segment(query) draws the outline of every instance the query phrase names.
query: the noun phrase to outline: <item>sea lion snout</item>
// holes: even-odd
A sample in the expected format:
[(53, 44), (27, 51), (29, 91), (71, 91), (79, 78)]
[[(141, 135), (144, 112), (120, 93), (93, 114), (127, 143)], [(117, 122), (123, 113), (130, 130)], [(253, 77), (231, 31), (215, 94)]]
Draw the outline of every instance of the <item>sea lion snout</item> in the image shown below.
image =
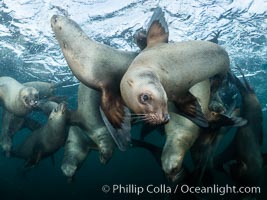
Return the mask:
[(30, 87), (26, 87), (21, 90), (21, 95), (25, 106), (30, 108), (35, 107), (38, 105), (39, 97), (39, 92), (34, 88)]
[(77, 169), (77, 166), (69, 164), (63, 164), (61, 167), (61, 169), (63, 172), (65, 176), (70, 177), (74, 176), (75, 173)]
[(51, 18), (51, 25), (52, 27), (57, 23), (58, 19), (58, 15), (53, 15)]
[(168, 113), (164, 113), (166, 114), (163, 114), (163, 121), (164, 119), (163, 123), (165, 124), (168, 123), (170, 119), (170, 115)]

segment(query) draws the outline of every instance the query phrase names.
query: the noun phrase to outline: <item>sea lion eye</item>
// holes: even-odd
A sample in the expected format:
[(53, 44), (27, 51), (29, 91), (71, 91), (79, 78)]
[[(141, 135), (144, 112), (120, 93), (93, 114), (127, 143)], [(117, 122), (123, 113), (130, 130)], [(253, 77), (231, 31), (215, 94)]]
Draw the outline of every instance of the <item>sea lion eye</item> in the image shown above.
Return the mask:
[(141, 94), (140, 97), (140, 101), (141, 103), (145, 103), (151, 99), (150, 95), (146, 94)]

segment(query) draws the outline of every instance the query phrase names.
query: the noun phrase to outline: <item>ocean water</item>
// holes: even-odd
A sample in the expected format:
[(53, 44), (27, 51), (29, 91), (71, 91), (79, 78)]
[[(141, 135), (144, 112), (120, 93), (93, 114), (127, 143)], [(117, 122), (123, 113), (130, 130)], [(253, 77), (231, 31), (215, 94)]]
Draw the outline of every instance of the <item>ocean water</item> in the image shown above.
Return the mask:
[[(267, 40), (266, 36), (267, 24), (267, 0), (224, 0), (220, 1), (212, 0), (123, 0), (68, 0), (64, 1), (54, 0), (0, 0), (0, 76), (11, 76), (20, 82), (37, 81), (46, 81), (58, 83), (65, 82), (64, 87), (57, 89), (57, 94), (68, 96), (68, 105), (73, 110), (76, 106), (78, 81), (72, 74), (68, 67), (50, 26), (50, 17), (55, 14), (68, 16), (79, 24), (89, 37), (99, 42), (104, 43), (120, 50), (137, 51), (138, 49), (133, 40), (133, 35), (137, 29), (146, 25), (154, 10), (158, 5), (163, 9), (167, 21), (169, 25), (170, 41), (181, 41), (212, 38), (212, 32), (221, 31), (218, 44), (225, 48), (229, 54), (234, 73), (240, 77), (235, 65), (241, 66), (247, 78), (254, 89), (260, 101), (264, 117), (264, 142), (262, 148), (263, 152), (267, 152), (266, 128), (267, 108)], [(62, 149), (54, 155), (56, 159), (55, 167), (49, 159), (44, 160), (35, 168), (23, 176), (19, 173), (24, 161), (12, 158), (7, 158), (0, 153), (0, 200), (19, 199), (71, 199), (76, 200), (113, 198), (130, 199), (165, 199), (168, 195), (160, 193), (138, 195), (134, 194), (127, 195), (106, 193), (102, 192), (102, 185), (112, 186), (116, 184), (140, 186), (146, 186), (150, 184), (156, 186), (169, 184), (165, 178), (160, 166), (156, 162), (148, 151), (134, 148), (125, 152), (115, 151), (113, 156), (109, 163), (105, 165), (100, 164), (97, 152), (90, 153), (85, 163), (77, 173), (74, 183), (69, 184), (60, 169), (63, 153)], [(30, 131), (24, 130), (16, 135), (15, 143), (20, 143)], [(165, 142), (163, 138), (155, 134), (148, 138), (161, 144)], [(258, 199), (267, 199), (266, 185)], [(38, 120), (45, 121), (45, 117), (37, 115)], [(133, 131), (133, 135), (137, 135), (137, 127)], [(224, 199), (220, 195), (217, 199)], [(0, 115), (2, 110), (0, 106)]]

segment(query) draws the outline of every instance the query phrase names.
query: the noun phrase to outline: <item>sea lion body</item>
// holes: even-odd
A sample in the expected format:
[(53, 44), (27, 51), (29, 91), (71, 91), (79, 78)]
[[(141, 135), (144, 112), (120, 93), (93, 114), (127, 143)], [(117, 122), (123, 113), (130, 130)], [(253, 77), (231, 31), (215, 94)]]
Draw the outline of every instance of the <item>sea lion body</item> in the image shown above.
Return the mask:
[(115, 148), (115, 144), (104, 123), (100, 114), (99, 107), (101, 99), (101, 94), (97, 91), (90, 88), (81, 83), (78, 89), (78, 106), (76, 111), (71, 114), (71, 122), (80, 126), (84, 129), (86, 133), (96, 144), (99, 149), (100, 153), (100, 159), (102, 163), (106, 163), (111, 157), (114, 149)]
[(52, 28), (60, 45), (61, 49), (68, 64), (73, 73), (77, 79), (87, 86), (101, 91), (102, 87), (107, 86), (105, 85), (110, 84), (118, 89), (119, 89), (119, 82), (121, 78), (126, 71), (129, 65), (133, 59), (137, 54), (133, 52), (129, 52), (117, 50), (107, 45), (96, 42), (90, 39), (78, 25), (77, 23), (72, 20), (62, 16), (56, 16), (56, 15), (51, 18), (51, 22)]
[(259, 186), (261, 182), (264, 175), (263, 163), (263, 159), (261, 151), (261, 147), (263, 140), (263, 118), (262, 109), (259, 101), (255, 93), (249, 84), (244, 75), (241, 69), (239, 70), (242, 75), (244, 80), (244, 84), (232, 73), (232, 80), (238, 89), (241, 95), (241, 101), (242, 103), (240, 111), (240, 116), (248, 120), (247, 124), (243, 126), (238, 128), (234, 137), (232, 141), (228, 147), (221, 153), (216, 157), (215, 161), (215, 165), (217, 169), (223, 169), (224, 165), (231, 161), (235, 161), (236, 162), (230, 165), (230, 174), (234, 180), (240, 185), (245, 186)]
[[(229, 69), (229, 57), (225, 50), (219, 46), (211, 42), (203, 41), (186, 41), (188, 42), (166, 43), (159, 43), (146, 48), (135, 58), (122, 78), (120, 86), (121, 90), (121, 94), (125, 104), (137, 114), (147, 114), (147, 120), (149, 123), (158, 124), (164, 123), (168, 114), (167, 103), (168, 100), (176, 103), (184, 98), (191, 87), (197, 83), (216, 75), (224, 76)], [(148, 97), (148, 101), (142, 103), (143, 94)]]
[(18, 117), (13, 114), (9, 112), (5, 109), (3, 109), (2, 118), (2, 126), (0, 140), (0, 144), (7, 157), (9, 157), (10, 149), (11, 151), (13, 141), (12, 140), (15, 133), (21, 129), (24, 123), (25, 119), (24, 117)]
[[(116, 142), (121, 140), (128, 145), (130, 141), (126, 140), (131, 137), (129, 129), (125, 124), (129, 124), (130, 120), (129, 116), (127, 116), (128, 112), (120, 95), (120, 80), (130, 64), (137, 54), (138, 53), (124, 51), (115, 49), (107, 45), (96, 42), (90, 39), (80, 27), (77, 23), (72, 20), (62, 16), (54, 15), (51, 19), (51, 25), (61, 49), (68, 64), (75, 77), (88, 87), (95, 89), (101, 92), (101, 97), (99, 103), (104, 114), (108, 120), (108, 124), (104, 121), (109, 126), (113, 126), (109, 130)], [(121, 150), (126, 148), (123, 146), (118, 146)], [(125, 134), (120, 134), (122, 132)]]
[[(0, 139), (0, 143), (3, 150), (9, 158), (10, 151), (12, 147), (13, 143), (13, 138), (16, 133), (20, 130), (25, 127), (32, 129), (33, 128), (35, 129), (40, 126), (37, 122), (29, 118), (18, 116), (4, 109), (3, 113), (2, 122), (2, 127)], [(39, 96), (39, 100), (40, 99), (51, 97), (55, 94), (55, 84), (51, 83), (36, 81), (32, 81), (34, 82), (29, 82), (23, 83), (24, 86), (29, 87), (35, 88), (38, 92)], [(34, 108), (33, 111), (38, 109), (42, 111), (49, 116), (50, 112), (56, 107), (59, 105), (55, 102), (49, 101), (38, 101), (38, 102)]]
[(56, 84), (54, 83), (45, 82), (38, 81), (34, 81), (30, 82), (27, 82), (22, 84), (28, 87), (33, 87), (38, 90), (39, 94), (39, 97), (40, 99), (53, 96), (54, 95), (55, 95)]
[(36, 106), (39, 96), (38, 92), (35, 88), (31, 87), (27, 87), (23, 85), (14, 79), (10, 77), (0, 77), (0, 98), (3, 104), (5, 109), (14, 114), (21, 117), (26, 115)]
[(0, 145), (8, 158), (10, 156), (10, 152), (12, 148), (13, 144), (13, 138), (15, 134), (19, 131), (24, 128), (28, 128), (29, 130), (33, 131), (41, 127), (41, 124), (35, 120), (28, 117), (19, 117), (9, 112), (5, 109), (3, 110), (2, 119), (2, 126), (0, 138)]
[(27, 161), (27, 166), (33, 166), (39, 162), (40, 160), (53, 154), (62, 146), (63, 146), (67, 136), (65, 128), (66, 126), (66, 117), (67, 113), (65, 104), (60, 103), (57, 108), (52, 111), (47, 122), (44, 126), (39, 129), (35, 131), (26, 138), (25, 141), (12, 151), (11, 152), (11, 156), (21, 158)]
[[(200, 132), (201, 128), (194, 123), (190, 120), (176, 113), (176, 108), (173, 103), (169, 102), (169, 108), (171, 117), (169, 123), (165, 124), (166, 141), (164, 146), (162, 155), (161, 160), (163, 169), (168, 178), (173, 181), (177, 179), (182, 166), (183, 160), (186, 153), (192, 146), (198, 137)], [(193, 86), (190, 90), (198, 99), (202, 108), (204, 114), (207, 114), (209, 112), (208, 108), (210, 96), (210, 84), (209, 80), (205, 80)]]
[(87, 157), (88, 153), (93, 149), (97, 148), (95, 144), (85, 133), (82, 129), (77, 126), (71, 126), (69, 129), (68, 135), (64, 148), (64, 157), (61, 165), (61, 169), (65, 176), (72, 179), (76, 172), (81, 166)]
[(235, 143), (237, 165), (234, 174), (236, 180), (242, 185), (259, 185), (263, 175), (263, 160), (261, 151), (261, 147), (263, 140), (263, 118), (262, 109), (259, 101), (255, 93), (243, 75), (245, 83), (244, 85), (237, 77), (235, 80), (237, 87), (242, 97), (242, 105), (240, 114), (243, 118), (247, 119), (248, 123), (243, 126), (238, 128), (234, 140), (234, 145)]
[(101, 102), (100, 100), (101, 107), (108, 119), (115, 128), (121, 128), (125, 116), (124, 109), (124, 105), (120, 95), (120, 80), (137, 53), (118, 50), (104, 44), (99, 43), (92, 40), (87, 36), (77, 23), (72, 20), (62, 16), (54, 15), (51, 19), (51, 25), (66, 60), (75, 77), (88, 87), (101, 91)]

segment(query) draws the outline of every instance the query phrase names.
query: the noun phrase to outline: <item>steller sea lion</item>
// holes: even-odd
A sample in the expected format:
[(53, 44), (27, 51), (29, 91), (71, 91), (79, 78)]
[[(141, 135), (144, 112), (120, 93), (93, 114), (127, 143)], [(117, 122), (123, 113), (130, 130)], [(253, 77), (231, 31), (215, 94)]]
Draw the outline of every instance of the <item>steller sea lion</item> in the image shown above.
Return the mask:
[(243, 84), (233, 73), (231, 77), (233, 82), (238, 89), (242, 98), (242, 102), (240, 113), (241, 117), (247, 119), (248, 123), (245, 125), (237, 129), (235, 136), (232, 142), (227, 149), (216, 157), (216, 167), (221, 168), (226, 163), (232, 160), (236, 162), (230, 166), (230, 172), (233, 179), (239, 184), (243, 186), (248, 185), (252, 186), (256, 186), (260, 185), (263, 177), (263, 160), (261, 151), (261, 147), (263, 140), (263, 118), (262, 109), (259, 101), (254, 91), (246, 79), (241, 69), (239, 68), (240, 72), (244, 80)]
[(41, 127), (41, 124), (35, 120), (32, 119), (28, 117), (19, 117), (10, 112), (5, 109), (3, 109), (2, 118), (2, 123), (0, 139), (0, 145), (8, 158), (10, 155), (10, 151), (12, 147), (13, 143), (13, 138), (15, 134), (15, 133), (24, 128), (27, 128), (31, 130), (32, 131), (37, 129)]
[(205, 127), (209, 125), (201, 110), (196, 98), (188, 91), (195, 84), (209, 78), (214, 77), (221, 79), (226, 74), (229, 69), (229, 58), (227, 52), (218, 45), (211, 42), (203, 41), (190, 41), (184, 42), (168, 43), (168, 31), (166, 22), (161, 14), (157, 14), (150, 26), (147, 36), (147, 47), (136, 56), (121, 80), (120, 88), (122, 97), (125, 103), (134, 113), (142, 115), (147, 122), (151, 124), (161, 124), (169, 122), (169, 115), (167, 105), (168, 100), (174, 102), (177, 108), (177, 112), (192, 120), (200, 126)]
[(23, 85), (29, 87), (33, 87), (38, 90), (39, 94), (39, 97), (40, 99), (53, 96), (54, 94), (55, 96), (55, 90), (57, 86), (55, 83), (44, 82), (38, 81), (31, 81), (33, 82), (29, 82), (23, 83)]
[(115, 144), (112, 137), (109, 132), (102, 119), (98, 106), (101, 100), (101, 94), (97, 91), (88, 87), (81, 83), (78, 89), (78, 106), (76, 110), (70, 113), (70, 124), (78, 126), (85, 130), (85, 132), (96, 144), (99, 149), (100, 155), (100, 162), (105, 163), (110, 159), (115, 148)]
[[(171, 117), (169, 123), (165, 124), (166, 141), (163, 150), (161, 158), (162, 164), (163, 169), (167, 177), (173, 182), (177, 180), (181, 174), (181, 169), (184, 157), (186, 153), (192, 146), (196, 140), (199, 136), (201, 128), (194, 123), (190, 120), (176, 113), (176, 108), (173, 103), (169, 102), (168, 104), (169, 108)], [(190, 91), (193, 95), (197, 97), (202, 108), (203, 113), (206, 114), (210, 112), (208, 108), (210, 97), (210, 84), (209, 80), (205, 80), (193, 86)]]
[[(28, 117), (23, 116), (18, 116), (4, 109), (2, 117), (2, 127), (0, 139), (0, 144), (3, 150), (9, 158), (10, 151), (12, 147), (13, 143), (13, 138), (15, 134), (15, 133), (24, 128), (28, 128), (33, 131), (41, 126), (38, 122)], [(32, 87), (36, 89), (38, 91), (39, 95), (39, 100), (35, 107), (34, 106), (33, 111), (38, 110), (42, 110), (45, 114), (49, 115), (52, 110), (59, 105), (55, 102), (49, 101), (40, 100), (45, 98), (60, 99), (59, 97), (55, 96), (55, 88), (60, 85), (58, 84), (51, 83), (36, 81), (32, 81), (34, 82), (27, 82), (22, 84), (27, 87)]]
[(66, 106), (64, 103), (60, 103), (50, 114), (47, 123), (41, 128), (36, 130), (26, 138), (24, 142), (21, 143), (18, 147), (11, 151), (11, 156), (21, 158), (26, 160), (26, 167), (30, 167), (38, 164), (41, 159), (48, 157), (54, 154), (60, 147), (64, 145), (67, 136), (66, 129), (66, 123), (67, 117)]
[(8, 110), (9, 112), (21, 117), (22, 117), (28, 114), (37, 105), (39, 96), (38, 92), (35, 88), (31, 87), (27, 87), (10, 77), (2, 76), (4, 77), (0, 77), (0, 99), (2, 102), (4, 106), (4, 108)]
[[(104, 113), (108, 120), (114, 128), (118, 130), (123, 129), (124, 120), (130, 120), (128, 115), (127, 118), (125, 112), (126, 108), (122, 100), (119, 86), (121, 78), (126, 71), (131, 62), (138, 53), (118, 50), (106, 45), (94, 41), (89, 38), (79, 26), (77, 23), (72, 20), (62, 16), (54, 15), (51, 19), (51, 25), (66, 60), (75, 77), (88, 87), (95, 89), (101, 92), (101, 98), (99, 104)], [(126, 134), (127, 132), (129, 139), (130, 133), (126, 127), (127, 130), (121, 130)]]
[(82, 129), (77, 126), (71, 126), (69, 129), (68, 136), (64, 146), (64, 157), (61, 165), (61, 169), (65, 176), (66, 176), (71, 180), (72, 180), (77, 170), (81, 167), (87, 156), (90, 151), (90, 150), (94, 149), (98, 150), (97, 146), (96, 145), (85, 133)]

